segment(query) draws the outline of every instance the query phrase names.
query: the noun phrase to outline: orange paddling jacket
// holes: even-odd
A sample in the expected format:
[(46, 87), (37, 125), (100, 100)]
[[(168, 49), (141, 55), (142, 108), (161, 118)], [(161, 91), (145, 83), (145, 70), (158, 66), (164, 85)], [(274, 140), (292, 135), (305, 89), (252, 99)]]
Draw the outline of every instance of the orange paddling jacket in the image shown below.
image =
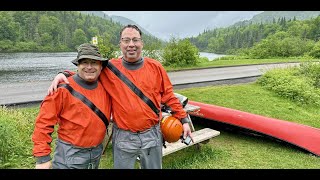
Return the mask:
[[(159, 118), (147, 104), (143, 101), (120, 79), (107, 67), (100, 73), (100, 81), (112, 98), (112, 112), (113, 120), (120, 129), (127, 130), (134, 132), (143, 131), (158, 123), (161, 118), (161, 112)], [(187, 117), (187, 115), (179, 101), (175, 96), (173, 92), (173, 87), (167, 73), (161, 64), (161, 63), (153, 59), (145, 57), (141, 68), (134, 70), (129, 70), (123, 67), (121, 58), (109, 60), (114, 66), (132, 82), (153, 102), (160, 112), (160, 105), (163, 104), (170, 107), (174, 117), (180, 120)]]
[[(40, 111), (36, 119), (34, 133), (33, 131), (32, 139), (34, 143), (33, 154), (35, 157), (48, 156), (51, 152), (50, 144), (52, 141), (51, 135), (54, 131), (54, 125), (59, 124), (57, 132), (58, 138), (75, 146), (82, 147), (93, 147), (101, 144), (104, 138), (106, 130), (105, 124), (103, 122), (93, 111), (80, 100), (75, 97), (65, 88), (58, 88), (58, 92), (50, 96), (46, 96), (42, 102), (40, 107)], [(98, 108), (102, 111), (110, 122), (111, 110), (111, 101), (109, 96), (99, 81), (97, 87), (91, 90), (83, 88), (74, 81), (72, 77), (69, 77), (68, 79), (72, 88), (82, 94), (94, 104)]]

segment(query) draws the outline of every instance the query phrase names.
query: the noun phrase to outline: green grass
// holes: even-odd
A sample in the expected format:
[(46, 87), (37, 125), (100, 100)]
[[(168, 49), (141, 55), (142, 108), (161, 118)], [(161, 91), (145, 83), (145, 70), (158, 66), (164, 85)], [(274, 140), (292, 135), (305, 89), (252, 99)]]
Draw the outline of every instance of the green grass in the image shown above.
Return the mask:
[(231, 133), (222, 131), (220, 135), (210, 140), (209, 144), (201, 145), (199, 150), (194, 146), (182, 150), (164, 157), (163, 164), (163, 169), (318, 169), (320, 164), (319, 158), (309, 154), (302, 152), (299, 150), (284, 144), (275, 142), (268, 139), (260, 138), (238, 134)]

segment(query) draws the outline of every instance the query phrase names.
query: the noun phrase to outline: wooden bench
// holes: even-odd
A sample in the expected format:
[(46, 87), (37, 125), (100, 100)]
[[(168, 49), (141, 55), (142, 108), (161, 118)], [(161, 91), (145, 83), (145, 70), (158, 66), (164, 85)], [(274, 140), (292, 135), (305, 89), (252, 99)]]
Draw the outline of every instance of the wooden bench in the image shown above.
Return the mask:
[(209, 128), (206, 128), (195, 131), (192, 133), (194, 141), (195, 142), (191, 142), (191, 144), (187, 145), (181, 142), (180, 140), (176, 142), (172, 143), (166, 143), (166, 148), (163, 147), (163, 156), (165, 156), (172, 153), (196, 144), (203, 142), (207, 142), (212, 138), (217, 136), (220, 135), (220, 132)]
[[(189, 125), (191, 129), (194, 141), (191, 144), (187, 145), (181, 142), (181, 140), (178, 141), (173, 143), (165, 143), (166, 147), (167, 148), (163, 148), (163, 156), (165, 156), (172, 153), (188, 147), (193, 145), (197, 145), (199, 149), (200, 147), (199, 143), (207, 143), (210, 139), (219, 135), (220, 135), (220, 132), (209, 128), (205, 128), (197, 131), (196, 132), (191, 119), (188, 113), (188, 119), (189, 117), (190, 121)], [(187, 104), (184, 108), (184, 109), (187, 113), (196, 111), (200, 110), (200, 107), (192, 105)], [(163, 113), (163, 116), (167, 115), (171, 115), (170, 114), (166, 113)]]

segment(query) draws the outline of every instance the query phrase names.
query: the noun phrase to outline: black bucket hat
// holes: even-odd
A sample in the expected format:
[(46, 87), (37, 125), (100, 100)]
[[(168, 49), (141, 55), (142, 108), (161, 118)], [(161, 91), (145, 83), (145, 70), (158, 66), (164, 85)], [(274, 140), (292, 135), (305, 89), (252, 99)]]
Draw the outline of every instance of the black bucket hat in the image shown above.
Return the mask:
[(89, 43), (83, 43), (85, 44), (81, 44), (78, 48), (78, 53), (77, 58), (71, 61), (73, 64), (77, 66), (79, 64), (79, 60), (86, 58), (92, 59), (95, 60), (103, 61), (107, 61), (107, 59), (103, 58), (100, 53), (97, 46), (94, 45)]

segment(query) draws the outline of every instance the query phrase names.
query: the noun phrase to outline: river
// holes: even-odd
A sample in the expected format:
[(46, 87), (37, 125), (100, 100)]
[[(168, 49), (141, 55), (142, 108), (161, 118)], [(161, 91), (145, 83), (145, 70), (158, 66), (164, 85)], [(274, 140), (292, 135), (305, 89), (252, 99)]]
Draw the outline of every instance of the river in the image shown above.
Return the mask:
[[(0, 84), (6, 84), (20, 82), (45, 81), (51, 80), (55, 77), (58, 72), (66, 69), (71, 70), (76, 70), (76, 66), (75, 66), (70, 62), (77, 56), (77, 52), (64, 52), (62, 53), (0, 53)], [(211, 53), (207, 53), (201, 52), (200, 55), (202, 57), (206, 57), (210, 60), (224, 55), (219, 55)]]
[(210, 53), (204, 52), (200, 52), (200, 57), (206, 57), (210, 60), (209, 61), (215, 60), (213, 59), (219, 58), (225, 56), (225, 55)]
[(67, 69), (73, 70), (77, 68), (70, 61), (74, 59), (78, 54), (75, 52), (69, 52), (65, 53), (0, 53), (0, 84), (4, 83), (23, 82), (49, 80), (53, 79), (56, 74), (60, 71)]

